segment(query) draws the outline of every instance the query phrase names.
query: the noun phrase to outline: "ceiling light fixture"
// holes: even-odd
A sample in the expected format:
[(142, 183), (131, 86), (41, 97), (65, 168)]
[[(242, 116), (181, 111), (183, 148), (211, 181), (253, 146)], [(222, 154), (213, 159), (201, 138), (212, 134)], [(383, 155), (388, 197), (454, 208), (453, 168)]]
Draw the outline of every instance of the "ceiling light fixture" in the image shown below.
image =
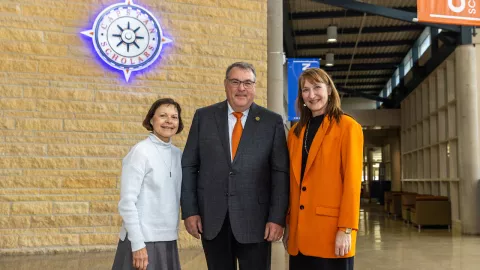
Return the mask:
[(334, 53), (330, 52), (326, 54), (326, 62), (325, 66), (333, 66), (334, 64)]
[(327, 42), (330, 43), (337, 42), (337, 26), (333, 25), (329, 25), (327, 29)]

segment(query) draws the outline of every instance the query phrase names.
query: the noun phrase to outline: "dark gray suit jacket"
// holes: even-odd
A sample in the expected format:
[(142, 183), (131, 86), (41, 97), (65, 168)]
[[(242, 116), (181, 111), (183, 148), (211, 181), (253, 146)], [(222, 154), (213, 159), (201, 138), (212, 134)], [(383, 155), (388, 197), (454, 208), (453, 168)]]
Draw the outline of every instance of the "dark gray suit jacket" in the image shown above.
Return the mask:
[(210, 241), (218, 234), (228, 211), (233, 233), (237, 241), (241, 243), (256, 243), (264, 241), (265, 226), (268, 221), (284, 226), (289, 197), (289, 166), (288, 153), (283, 123), (281, 116), (253, 103), (249, 111), (236, 156), (232, 162), (230, 156), (230, 148), (228, 128), (228, 109), (227, 100), (201, 109), (196, 111), (182, 158), (182, 170), (183, 174), (181, 200), (182, 219), (195, 215), (201, 215), (203, 230), (203, 238)]

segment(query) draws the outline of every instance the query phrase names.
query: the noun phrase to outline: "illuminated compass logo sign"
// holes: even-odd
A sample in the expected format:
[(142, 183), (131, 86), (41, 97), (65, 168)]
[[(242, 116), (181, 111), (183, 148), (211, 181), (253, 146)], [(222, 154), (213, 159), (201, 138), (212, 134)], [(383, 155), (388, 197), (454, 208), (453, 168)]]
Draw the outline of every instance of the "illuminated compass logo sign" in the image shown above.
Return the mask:
[(108, 7), (101, 12), (97, 17), (91, 30), (80, 32), (83, 34), (92, 38), (93, 44), (97, 53), (102, 59), (106, 63), (116, 69), (123, 71), (127, 83), (133, 71), (138, 71), (146, 68), (152, 64), (158, 57), (164, 44), (171, 42), (171, 40), (163, 36), (161, 27), (155, 17), (147, 10), (133, 3), (133, 0), (125, 0), (125, 3), (115, 4)]

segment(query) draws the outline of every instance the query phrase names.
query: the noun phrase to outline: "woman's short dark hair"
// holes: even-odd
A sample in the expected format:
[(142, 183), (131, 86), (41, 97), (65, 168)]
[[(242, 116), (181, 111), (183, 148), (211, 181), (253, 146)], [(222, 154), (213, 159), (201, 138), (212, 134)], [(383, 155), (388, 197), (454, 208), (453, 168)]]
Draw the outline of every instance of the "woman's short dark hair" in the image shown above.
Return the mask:
[(153, 131), (153, 127), (151, 123), (150, 122), (158, 108), (163, 105), (173, 105), (177, 109), (178, 113), (179, 122), (178, 127), (176, 134), (178, 134), (182, 131), (184, 127), (181, 115), (181, 108), (179, 104), (177, 102), (170, 98), (161, 98), (163, 99), (159, 99), (152, 104), (142, 124), (148, 131)]

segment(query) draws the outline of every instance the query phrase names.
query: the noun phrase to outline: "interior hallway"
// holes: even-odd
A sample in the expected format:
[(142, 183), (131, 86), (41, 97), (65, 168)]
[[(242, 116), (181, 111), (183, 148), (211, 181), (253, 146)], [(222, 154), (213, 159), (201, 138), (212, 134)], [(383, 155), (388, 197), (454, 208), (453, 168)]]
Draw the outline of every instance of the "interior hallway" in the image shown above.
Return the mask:
[[(480, 247), (480, 237), (456, 235), (444, 229), (426, 229), (419, 233), (413, 226), (408, 227), (400, 221), (387, 218), (383, 213), (380, 206), (369, 206), (362, 207), (355, 268), (361, 270), (375, 269), (416, 270), (473, 270), (479, 269), (480, 259), (478, 247)], [(59, 269), (80, 270), (104, 270), (111, 269), (114, 253), (102, 253), (72, 254), (40, 256), (0, 257), (0, 269), (13, 269), (28, 270), (32, 269), (53, 270)], [(180, 256), (183, 270), (207, 270), (201, 248), (191, 250), (182, 250)], [(280, 242), (273, 245), (272, 270), (280, 270), (287, 269), (288, 259)]]

